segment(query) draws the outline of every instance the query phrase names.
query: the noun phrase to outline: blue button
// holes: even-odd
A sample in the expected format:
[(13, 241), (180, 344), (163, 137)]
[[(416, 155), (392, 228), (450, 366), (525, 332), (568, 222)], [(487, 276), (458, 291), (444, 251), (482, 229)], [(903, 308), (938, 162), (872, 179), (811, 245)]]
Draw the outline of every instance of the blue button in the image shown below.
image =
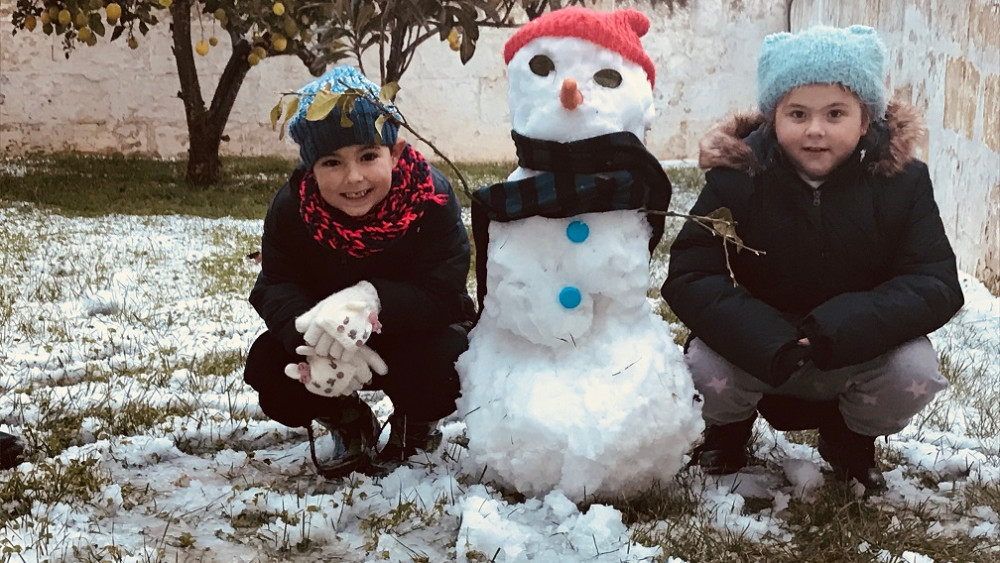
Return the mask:
[(564, 308), (571, 309), (576, 308), (581, 303), (582, 299), (580, 290), (572, 286), (567, 286), (562, 289), (559, 294), (559, 302)]
[(574, 243), (580, 243), (586, 240), (589, 235), (589, 228), (587, 224), (581, 221), (573, 221), (567, 226), (566, 233), (567, 237)]

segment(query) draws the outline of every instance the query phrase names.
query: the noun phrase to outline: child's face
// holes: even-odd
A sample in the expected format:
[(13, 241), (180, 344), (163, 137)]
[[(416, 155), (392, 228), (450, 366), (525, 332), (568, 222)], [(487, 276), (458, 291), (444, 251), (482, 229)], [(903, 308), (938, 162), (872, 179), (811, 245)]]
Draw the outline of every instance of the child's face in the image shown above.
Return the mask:
[(834, 84), (813, 84), (798, 87), (788, 92), (777, 106), (775, 116), (775, 129), (778, 141), (800, 174), (812, 180), (823, 180), (852, 154), (862, 136), (867, 132), (868, 122), (859, 99), (849, 90)]
[(363, 216), (386, 197), (390, 189), (392, 181), (392, 173), (405, 145), (405, 141), (399, 137), (394, 145), (353, 145), (342, 148), (329, 155), (319, 158), (314, 165), (313, 170), (321, 195), (326, 202), (348, 215), (355, 217)]

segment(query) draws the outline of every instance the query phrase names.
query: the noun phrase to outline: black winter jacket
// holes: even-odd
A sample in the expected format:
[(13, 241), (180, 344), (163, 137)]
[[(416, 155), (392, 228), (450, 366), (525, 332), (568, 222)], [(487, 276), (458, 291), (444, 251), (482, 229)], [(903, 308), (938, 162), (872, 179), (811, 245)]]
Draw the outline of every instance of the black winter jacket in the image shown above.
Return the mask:
[(668, 276), (660, 292), (684, 325), (718, 354), (767, 384), (778, 387), (788, 377), (774, 372), (777, 353), (796, 346), (798, 338), (809, 337), (812, 360), (819, 369), (832, 369), (868, 361), (907, 341), (933, 331), (948, 321), (963, 304), (954, 255), (943, 228), (926, 165), (913, 157), (914, 146), (922, 131), (915, 110), (908, 105), (892, 102), (885, 122), (873, 123), (853, 154), (816, 190), (804, 182), (785, 159), (772, 129), (759, 114), (734, 115), (711, 131), (701, 143), (700, 166), (707, 168), (706, 185), (690, 213), (703, 216), (722, 206), (731, 209), (737, 233), (747, 247), (767, 252), (761, 256), (729, 246), (729, 258), (738, 286), (731, 280), (721, 239), (696, 224), (685, 224), (671, 248)]
[(461, 217), (461, 208), (448, 180), (436, 169), (431, 169), (437, 193), (450, 195), (445, 206), (429, 204), (420, 219), (387, 249), (363, 258), (352, 257), (317, 241), (310, 235), (299, 213), (299, 195), (294, 186), (299, 186), (306, 171), (299, 168), (275, 195), (265, 218), (262, 242), (262, 269), (248, 298), (271, 332), (277, 336), (290, 354), (303, 342), (302, 335), (295, 329), (294, 320), (324, 298), (363, 280), (369, 281), (376, 288), (381, 304), (379, 316), (384, 336), (397, 335), (439, 327), (475, 318), (474, 306), (465, 286), (470, 264), (470, 247), (467, 232)]

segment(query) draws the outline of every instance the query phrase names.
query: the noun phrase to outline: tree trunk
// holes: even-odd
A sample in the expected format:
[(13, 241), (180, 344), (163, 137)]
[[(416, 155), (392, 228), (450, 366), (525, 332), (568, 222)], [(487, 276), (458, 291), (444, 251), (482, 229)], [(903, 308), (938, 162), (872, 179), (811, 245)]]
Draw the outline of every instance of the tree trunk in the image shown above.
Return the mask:
[(191, 184), (203, 186), (212, 185), (218, 182), (221, 169), (219, 151), (225, 126), (243, 81), (250, 68), (247, 58), (252, 47), (242, 37), (233, 36), (233, 50), (216, 88), (210, 108), (206, 108), (194, 60), (191, 37), (191, 0), (176, 0), (171, 6), (173, 51), (177, 66), (180, 89), (178, 96), (184, 104), (189, 140), (188, 158), (186, 181)]

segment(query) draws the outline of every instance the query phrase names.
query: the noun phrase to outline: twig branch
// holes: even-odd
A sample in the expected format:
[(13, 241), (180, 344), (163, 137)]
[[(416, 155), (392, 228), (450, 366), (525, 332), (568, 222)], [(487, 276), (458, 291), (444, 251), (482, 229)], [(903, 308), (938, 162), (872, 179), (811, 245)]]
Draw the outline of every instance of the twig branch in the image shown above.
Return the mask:
[(671, 211), (643, 210), (647, 213), (672, 217), (684, 218), (709, 231), (712, 235), (721, 237), (725, 258), (726, 266), (734, 285), (739, 285), (732, 267), (727, 243), (732, 244), (738, 252), (746, 250), (758, 256), (766, 254), (764, 251), (752, 248), (745, 245), (742, 240), (736, 233), (736, 223), (732, 218), (731, 212), (728, 208), (722, 207), (705, 216), (679, 213)]

